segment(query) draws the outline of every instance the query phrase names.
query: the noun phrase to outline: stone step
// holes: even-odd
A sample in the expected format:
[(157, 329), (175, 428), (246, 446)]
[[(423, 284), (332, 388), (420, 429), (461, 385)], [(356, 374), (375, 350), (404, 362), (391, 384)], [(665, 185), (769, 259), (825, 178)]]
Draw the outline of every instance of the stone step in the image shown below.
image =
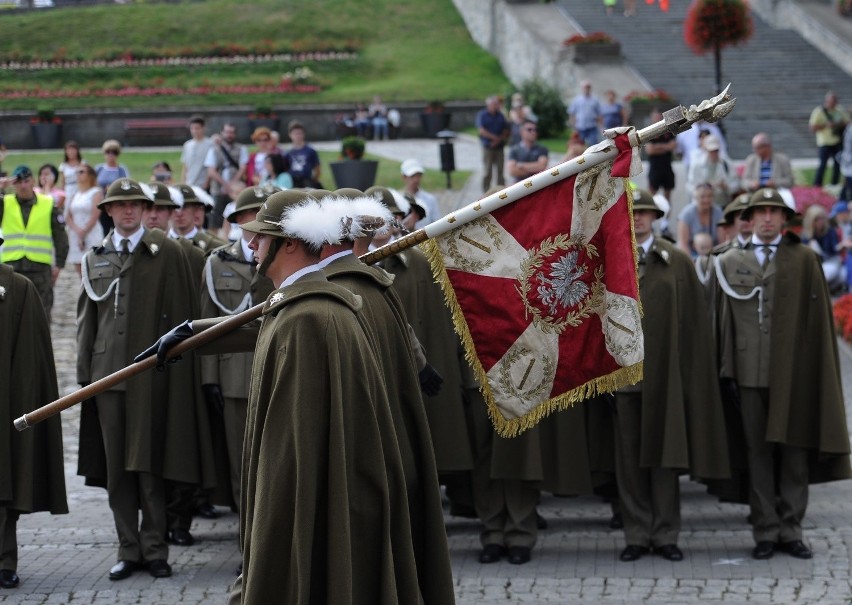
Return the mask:
[[(733, 158), (742, 158), (750, 152), (750, 140), (754, 133), (764, 130), (772, 135), (777, 149), (795, 157), (809, 157), (816, 154), (814, 138), (806, 126), (812, 108), (821, 104), (826, 90), (834, 89), (847, 106), (852, 105), (852, 79), (797, 33), (789, 30), (775, 29), (753, 13), (754, 34), (748, 42), (740, 47), (725, 48), (722, 52), (722, 81), (732, 83), (732, 94), (738, 98), (737, 109), (724, 121), (729, 152)], [(683, 27), (689, 3), (673, 2), (668, 13), (637, 1), (637, 16), (627, 18), (618, 13), (607, 17), (602, 3), (579, 0), (560, 0), (560, 9), (586, 32), (603, 31), (620, 41), (625, 59), (655, 88), (666, 90), (679, 102), (689, 104), (711, 96), (715, 88), (715, 69), (712, 54), (697, 56), (685, 45)]]

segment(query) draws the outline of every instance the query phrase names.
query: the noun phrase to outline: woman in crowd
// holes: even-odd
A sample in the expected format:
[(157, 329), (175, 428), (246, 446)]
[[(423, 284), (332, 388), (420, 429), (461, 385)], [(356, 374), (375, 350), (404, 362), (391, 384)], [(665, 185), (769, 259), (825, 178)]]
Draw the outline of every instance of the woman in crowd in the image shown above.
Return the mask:
[(683, 210), (678, 218), (678, 246), (694, 258), (697, 254), (694, 248), (693, 239), (697, 233), (708, 233), (712, 238), (714, 246), (719, 244), (721, 236), (718, 225), (724, 218), (722, 209), (714, 203), (714, 187), (708, 183), (700, 183), (694, 188), (693, 200)]
[(65, 208), (66, 192), (57, 186), (59, 176), (59, 172), (56, 166), (48, 163), (41, 166), (38, 173), (38, 180), (39, 186), (34, 189), (38, 192), (53, 197), (55, 207), (61, 211)]
[(65, 218), (69, 241), (69, 252), (66, 262), (74, 265), (76, 270), (80, 275), (82, 257), (86, 250), (98, 245), (104, 237), (104, 233), (99, 221), (100, 211), (97, 206), (103, 198), (103, 194), (97, 183), (97, 176), (95, 171), (89, 164), (83, 164), (78, 168), (77, 177), (78, 190), (66, 205)]
[(625, 125), (627, 122), (627, 114), (624, 105), (618, 102), (615, 91), (608, 89), (605, 93), (605, 100), (601, 105), (601, 112), (604, 130)]
[[(95, 170), (97, 177), (97, 185), (101, 187), (102, 193), (105, 195), (108, 188), (112, 183), (120, 178), (130, 177), (129, 171), (125, 166), (118, 163), (118, 158), (121, 153), (121, 145), (117, 140), (109, 139), (103, 143), (102, 148), (104, 155), (104, 162), (95, 166)], [(113, 221), (106, 212), (100, 214), (99, 220), (103, 228), (104, 233), (108, 233), (113, 228)]]
[(274, 153), (267, 156), (265, 160), (265, 165), (268, 176), (266, 182), (273, 184), (282, 189), (291, 189), (293, 186), (293, 181), (291, 176), (287, 171), (289, 167), (286, 159), (280, 154)]
[(71, 200), (74, 196), (77, 190), (77, 172), (83, 161), (82, 155), (77, 141), (70, 140), (65, 143), (64, 150), (64, 158), (59, 167), (60, 176), (59, 187), (65, 191), (67, 201)]
[(820, 257), (825, 278), (831, 291), (837, 291), (843, 287), (846, 281), (845, 269), (841, 253), (840, 236), (837, 229), (830, 224), (827, 212), (823, 207), (815, 204), (809, 207), (805, 212), (802, 222), (801, 238), (803, 242), (814, 250)]

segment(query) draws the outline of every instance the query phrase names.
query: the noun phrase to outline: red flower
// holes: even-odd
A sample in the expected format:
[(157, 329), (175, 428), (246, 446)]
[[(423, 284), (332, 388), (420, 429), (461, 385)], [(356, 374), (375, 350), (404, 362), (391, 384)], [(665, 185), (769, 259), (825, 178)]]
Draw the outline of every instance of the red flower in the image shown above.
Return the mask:
[(684, 37), (687, 44), (696, 54), (703, 54), (708, 51), (731, 45), (737, 45), (748, 40), (753, 32), (753, 23), (748, 5), (745, 0), (694, 0), (689, 9), (684, 25)]

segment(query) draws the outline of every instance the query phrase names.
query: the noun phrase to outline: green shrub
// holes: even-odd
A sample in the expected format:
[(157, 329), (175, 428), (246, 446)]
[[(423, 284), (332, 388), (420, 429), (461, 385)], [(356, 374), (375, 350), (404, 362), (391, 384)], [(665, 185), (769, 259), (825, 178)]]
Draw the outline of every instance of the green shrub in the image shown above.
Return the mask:
[(349, 136), (342, 139), (341, 144), (341, 157), (345, 159), (359, 160), (363, 157), (365, 150), (365, 141), (363, 138), (356, 136)]
[(540, 80), (536, 79), (525, 82), (520, 89), (525, 101), (532, 109), (538, 118), (537, 126), (539, 138), (559, 137), (565, 133), (566, 108), (557, 89)]

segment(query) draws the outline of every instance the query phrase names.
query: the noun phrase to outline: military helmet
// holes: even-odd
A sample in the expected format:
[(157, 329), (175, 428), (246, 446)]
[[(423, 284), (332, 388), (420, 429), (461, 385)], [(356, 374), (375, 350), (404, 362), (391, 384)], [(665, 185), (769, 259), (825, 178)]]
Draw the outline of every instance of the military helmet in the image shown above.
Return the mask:
[(334, 191), (333, 195), (351, 200), (359, 199), (364, 197), (364, 192), (354, 188), (341, 188)]
[(285, 237), (279, 225), (285, 210), (289, 207), (294, 206), (310, 198), (306, 192), (291, 189), (275, 192), (269, 196), (259, 209), (255, 219), (240, 226), (244, 231), (275, 236), (281, 238)]
[(183, 197), (183, 205), (190, 204), (196, 204), (211, 208), (214, 205), (213, 200), (205, 191), (198, 187), (185, 184), (179, 184), (177, 187)]
[(173, 198), (168, 185), (161, 182), (151, 182), (144, 185), (151, 191), (153, 197), (154, 205), (159, 207), (178, 208), (179, 206)]
[(751, 196), (748, 204), (744, 209), (742, 214), (743, 220), (750, 220), (755, 208), (763, 206), (778, 207), (784, 209), (788, 220), (796, 215), (796, 211), (787, 204), (781, 194), (777, 189), (769, 187), (764, 187), (754, 192)]
[(371, 197), (378, 198), (379, 201), (389, 209), (391, 213), (405, 215), (406, 213), (399, 208), (393, 194), (389, 188), (381, 186), (374, 186), (365, 190), (364, 194)]
[(663, 217), (665, 213), (656, 203), (652, 195), (646, 190), (636, 188), (632, 190), (633, 198), (633, 211), (642, 210), (651, 210), (655, 212), (658, 219)]
[(245, 210), (259, 209), (271, 195), (282, 190), (274, 185), (263, 185), (259, 186), (246, 187), (237, 197), (234, 210), (225, 217), (229, 222), (233, 223), (236, 215)]
[(734, 215), (738, 212), (743, 212), (749, 203), (750, 197), (748, 193), (741, 193), (725, 206), (723, 213), (723, 219), (718, 222), (718, 226), (731, 225), (734, 223)]
[(327, 190), (323, 189), (304, 189), (308, 196), (315, 200), (319, 201), (325, 197), (334, 195), (332, 191)]
[(107, 190), (107, 195), (102, 201), (97, 204), (99, 208), (112, 202), (123, 201), (141, 201), (149, 204), (153, 203), (153, 199), (147, 195), (138, 182), (129, 178), (120, 178), (113, 182)]

